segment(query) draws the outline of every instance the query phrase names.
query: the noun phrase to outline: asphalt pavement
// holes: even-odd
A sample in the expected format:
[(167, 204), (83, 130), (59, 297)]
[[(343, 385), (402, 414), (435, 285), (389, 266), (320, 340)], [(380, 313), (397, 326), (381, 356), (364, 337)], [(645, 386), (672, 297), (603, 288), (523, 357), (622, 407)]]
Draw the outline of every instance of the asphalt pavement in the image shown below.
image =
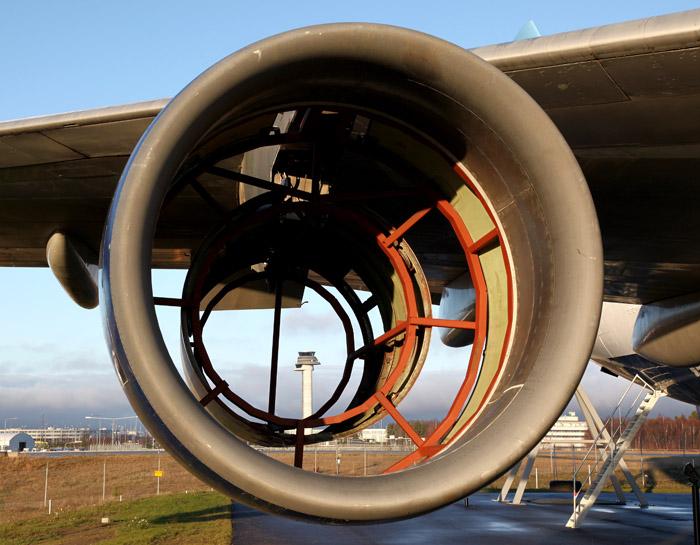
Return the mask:
[(468, 507), (462, 502), (455, 503), (432, 513), (417, 518), (391, 523), (355, 526), (335, 526), (306, 523), (265, 514), (236, 503), (233, 509), (233, 545), (451, 545), (455, 544), (522, 545), (560, 544), (565, 545), (632, 545), (689, 545), (693, 544), (691, 494), (649, 494), (650, 507), (642, 510), (633, 502), (623, 506), (617, 505), (613, 494), (603, 494), (580, 529), (567, 529), (565, 524), (571, 513), (570, 496), (565, 494), (535, 493), (526, 496), (526, 503), (519, 506), (495, 502), (496, 493), (478, 493), (470, 497)]

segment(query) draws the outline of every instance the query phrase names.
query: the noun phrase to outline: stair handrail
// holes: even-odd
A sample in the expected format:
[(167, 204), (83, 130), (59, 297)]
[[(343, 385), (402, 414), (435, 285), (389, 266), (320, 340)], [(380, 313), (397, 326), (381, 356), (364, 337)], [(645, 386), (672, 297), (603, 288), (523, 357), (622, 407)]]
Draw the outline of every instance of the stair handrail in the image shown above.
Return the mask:
[[(627, 429), (632, 411), (636, 412), (641, 404), (640, 398), (644, 399), (650, 392), (654, 393), (654, 388), (640, 376), (636, 374), (620, 397), (617, 404), (613, 409), (601, 428), (593, 439), (589, 448), (584, 455), (579, 465), (574, 468), (572, 479), (572, 494), (573, 512), (575, 518), (580, 495), (583, 489), (581, 485), (581, 490), (577, 490), (576, 483), (577, 477), (593, 452), (597, 449), (603, 452), (609, 449), (606, 456), (600, 456), (594, 465), (593, 474), (597, 474), (599, 464), (603, 463), (614, 455), (619, 439)], [(637, 385), (641, 387), (627, 409), (624, 419), (621, 415), (621, 407), (633, 386)], [(618, 430), (614, 429), (614, 420), (616, 412), (618, 413)], [(603, 439), (605, 432), (609, 433), (610, 441)], [(622, 427), (622, 421), (626, 423), (624, 431)], [(590, 430), (592, 436), (594, 430)], [(587, 492), (589, 487), (585, 487)]]

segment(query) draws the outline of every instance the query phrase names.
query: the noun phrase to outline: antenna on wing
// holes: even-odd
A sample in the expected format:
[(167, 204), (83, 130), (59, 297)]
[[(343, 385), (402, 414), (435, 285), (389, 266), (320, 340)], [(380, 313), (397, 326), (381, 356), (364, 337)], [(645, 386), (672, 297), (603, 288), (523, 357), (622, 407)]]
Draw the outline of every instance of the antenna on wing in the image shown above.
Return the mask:
[(517, 41), (535, 38), (542, 36), (537, 26), (533, 20), (529, 20), (523, 25), (516, 35), (513, 41)]

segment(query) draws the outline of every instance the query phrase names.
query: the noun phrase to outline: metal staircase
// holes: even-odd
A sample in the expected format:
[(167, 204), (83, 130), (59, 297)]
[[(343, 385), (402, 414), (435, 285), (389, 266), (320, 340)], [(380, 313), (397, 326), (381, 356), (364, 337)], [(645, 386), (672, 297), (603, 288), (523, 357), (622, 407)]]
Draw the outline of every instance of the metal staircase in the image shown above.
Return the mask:
[[(570, 528), (578, 528), (598, 498), (608, 480), (610, 478), (619, 496), (624, 501), (620, 485), (614, 474), (615, 469), (620, 466), (627, 480), (640, 501), (640, 506), (644, 508), (647, 504), (643, 494), (624, 462), (623, 457), (649, 413), (660, 398), (666, 394), (654, 390), (639, 377), (635, 378), (621, 398), (608, 421), (604, 425), (593, 411), (593, 415), (587, 413), (587, 420), (591, 420), (594, 425), (591, 429), (592, 433), (598, 432), (593, 441), (592, 445), (575, 471), (573, 477), (574, 483), (585, 464), (590, 464), (592, 454), (596, 456), (596, 475), (582, 496), (577, 490), (573, 496), (573, 512), (566, 525)], [(643, 388), (632, 400), (624, 417), (621, 414), (621, 405), (629, 403), (631, 387), (635, 384)], [(591, 405), (585, 394), (576, 392), (583, 410), (587, 412), (586, 404)], [(617, 429), (614, 425), (615, 414), (619, 415)]]

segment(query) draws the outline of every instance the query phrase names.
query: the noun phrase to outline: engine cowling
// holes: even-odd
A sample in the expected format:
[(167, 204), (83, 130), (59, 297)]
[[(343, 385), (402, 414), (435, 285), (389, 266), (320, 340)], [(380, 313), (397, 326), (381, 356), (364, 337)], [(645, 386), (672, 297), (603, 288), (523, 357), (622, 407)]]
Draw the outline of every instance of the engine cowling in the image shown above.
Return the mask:
[[(602, 252), (596, 216), (585, 180), (569, 148), (547, 116), (529, 96), (495, 68), (452, 44), (410, 30), (371, 24), (338, 24), (299, 29), (258, 42), (224, 59), (199, 76), (169, 103), (143, 136), (128, 163), (115, 194), (103, 240), (101, 281), (107, 332), (117, 373), (131, 404), (159, 442), (194, 474), (237, 500), (268, 511), (320, 521), (362, 522), (403, 518), (423, 513), (465, 496), (499, 476), (532, 448), (557, 418), (580, 380), (597, 331), (602, 293)], [(347, 369), (362, 375), (348, 405), (331, 415), (332, 398), (314, 414), (299, 419), (276, 414), (272, 387), (268, 407), (253, 406), (218, 374), (205, 346), (203, 332), (210, 312), (243, 286), (272, 300), (277, 313), (294, 286), (333, 294), (340, 321), (357, 323), (360, 338), (347, 334)], [(404, 427), (417, 449), (379, 476), (354, 478), (323, 475), (284, 465), (252, 449), (246, 442), (293, 446), (299, 462), (308, 443), (350, 435), (388, 414)], [(236, 203), (210, 202), (218, 214), (197, 242), (180, 300), (159, 300), (150, 283), (152, 250), (163, 208), (189, 185), (213, 202), (205, 187), (212, 179), (237, 185)], [(464, 380), (435, 432), (424, 438), (412, 433), (400, 405), (429, 361), (429, 332), (435, 328), (473, 330), (471, 355), (464, 362)], [(431, 309), (445, 285), (466, 273), (475, 291), (473, 319), (434, 317)], [(185, 377), (179, 375), (165, 345), (155, 311), (155, 303), (180, 305)], [(383, 330), (376, 332), (366, 315), (376, 306)]]

